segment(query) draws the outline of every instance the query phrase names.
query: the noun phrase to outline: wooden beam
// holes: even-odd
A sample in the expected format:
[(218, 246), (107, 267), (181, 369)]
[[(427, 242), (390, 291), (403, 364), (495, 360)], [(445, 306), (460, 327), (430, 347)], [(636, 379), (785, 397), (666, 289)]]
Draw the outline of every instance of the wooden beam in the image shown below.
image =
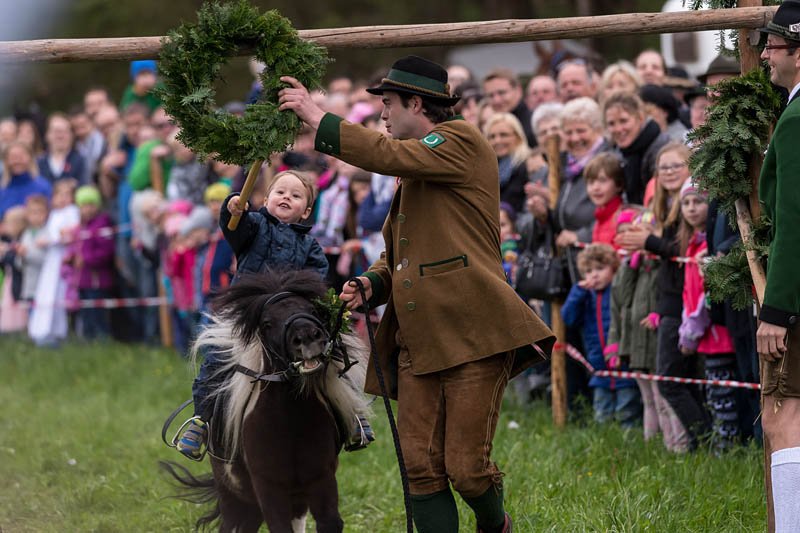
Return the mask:
[[(331, 49), (356, 48), (385, 48), (454, 45), (605, 37), (636, 34), (656, 34), (739, 28), (752, 29), (765, 26), (771, 19), (777, 6), (661, 13), (640, 13), (552, 19), (525, 19), (435, 24), (353, 27), (330, 29), (300, 30), (300, 36)], [(125, 60), (156, 58), (160, 52), (162, 36), (148, 37), (73, 39), (60, 39), (0, 42), (0, 63), (46, 62), (51, 63), (87, 61)], [(245, 50), (240, 55), (248, 55)]]

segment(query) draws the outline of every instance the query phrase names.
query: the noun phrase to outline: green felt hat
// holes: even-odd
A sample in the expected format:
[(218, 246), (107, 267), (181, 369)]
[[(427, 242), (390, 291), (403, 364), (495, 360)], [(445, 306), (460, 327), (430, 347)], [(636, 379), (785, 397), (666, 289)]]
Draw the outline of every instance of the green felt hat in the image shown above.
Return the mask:
[(383, 78), (380, 86), (367, 89), (370, 94), (381, 95), (386, 91), (418, 95), (442, 105), (453, 106), (461, 97), (451, 95), (448, 83), (447, 71), (438, 64), (418, 56), (410, 55), (396, 61), (387, 75)]

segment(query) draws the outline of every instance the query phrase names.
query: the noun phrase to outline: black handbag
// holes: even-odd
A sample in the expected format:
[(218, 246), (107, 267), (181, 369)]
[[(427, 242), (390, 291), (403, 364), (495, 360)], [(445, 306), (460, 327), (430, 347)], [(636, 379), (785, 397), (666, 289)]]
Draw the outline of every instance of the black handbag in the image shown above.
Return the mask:
[(535, 299), (548, 301), (565, 297), (569, 292), (571, 284), (568, 261), (566, 257), (556, 256), (553, 241), (552, 229), (548, 227), (545, 231), (545, 242), (533, 250), (533, 243), (534, 227), (532, 227), (524, 250), (518, 257), (515, 290), (527, 300)]

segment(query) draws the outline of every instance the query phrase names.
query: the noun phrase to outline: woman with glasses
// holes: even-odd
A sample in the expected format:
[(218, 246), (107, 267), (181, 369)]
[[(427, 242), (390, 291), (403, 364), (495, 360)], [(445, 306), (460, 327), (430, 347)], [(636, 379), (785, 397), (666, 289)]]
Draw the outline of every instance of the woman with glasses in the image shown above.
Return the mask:
[[(703, 362), (697, 357), (686, 357), (680, 351), (678, 341), (683, 305), (684, 278), (682, 264), (671, 259), (681, 253), (677, 238), (681, 221), (680, 202), (680, 191), (686, 181), (691, 179), (688, 164), (690, 149), (681, 142), (671, 142), (661, 149), (657, 157), (656, 191), (652, 206), (657, 228), (653, 232), (645, 225), (633, 225), (628, 230), (617, 235), (616, 244), (629, 252), (644, 250), (660, 257), (661, 261), (656, 278), (657, 292), (655, 315), (651, 323), (657, 327), (657, 345), (656, 370), (659, 375), (689, 378), (704, 378)], [(693, 385), (669, 382), (659, 382), (658, 389), (677, 417), (672, 429), (672, 442), (671, 451), (684, 452), (695, 448), (710, 428), (708, 415), (704, 407), (704, 399), (699, 388)]]
[(643, 204), (648, 183), (654, 175), (656, 155), (660, 149), (670, 141), (669, 135), (662, 132), (658, 124), (646, 116), (644, 103), (636, 94), (625, 92), (617, 92), (610, 95), (604, 102), (603, 115), (608, 136), (623, 160), (626, 199), (628, 203)]

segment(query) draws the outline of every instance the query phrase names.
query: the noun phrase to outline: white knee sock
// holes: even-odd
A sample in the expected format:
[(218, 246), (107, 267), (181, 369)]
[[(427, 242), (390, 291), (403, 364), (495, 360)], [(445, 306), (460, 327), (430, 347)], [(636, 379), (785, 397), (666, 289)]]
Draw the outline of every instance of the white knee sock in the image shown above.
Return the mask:
[(772, 492), (775, 514), (776, 533), (787, 533), (800, 531), (800, 480), (800, 446), (776, 451), (771, 455)]

